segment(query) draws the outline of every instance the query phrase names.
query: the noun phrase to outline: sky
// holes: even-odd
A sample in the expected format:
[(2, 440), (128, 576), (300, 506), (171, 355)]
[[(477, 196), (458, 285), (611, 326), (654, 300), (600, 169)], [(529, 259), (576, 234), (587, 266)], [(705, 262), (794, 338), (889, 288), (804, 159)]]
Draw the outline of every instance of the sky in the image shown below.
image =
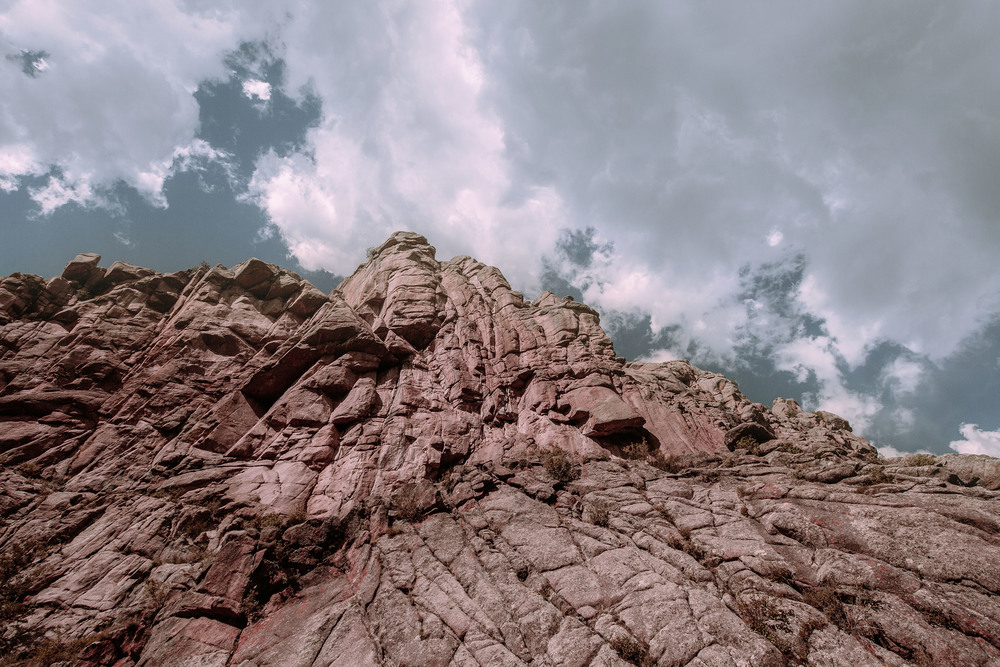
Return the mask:
[(548, 289), (595, 306), (620, 355), (649, 362), (682, 358), (733, 378), (750, 398), (769, 405), (778, 395), (839, 414), (887, 454), (919, 451), (1000, 454), (1000, 44), (1000, 4), (983, 0), (949, 3), (922, 0), (756, 1), (344, 1), (335, 3), (240, 0), (0, 0), (0, 276), (20, 271), (53, 277), (79, 251), (171, 272), (206, 261), (230, 266), (252, 255), (290, 268), (329, 291), (395, 229), (418, 231), (437, 247), (439, 260), (466, 254), (501, 268), (514, 287), (533, 297)]

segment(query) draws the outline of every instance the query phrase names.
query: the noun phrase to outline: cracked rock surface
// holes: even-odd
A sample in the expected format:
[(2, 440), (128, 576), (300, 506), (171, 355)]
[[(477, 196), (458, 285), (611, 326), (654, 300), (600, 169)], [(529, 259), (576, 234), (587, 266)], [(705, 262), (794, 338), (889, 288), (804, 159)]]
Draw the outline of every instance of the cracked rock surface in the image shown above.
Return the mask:
[(105, 270), (96, 255), (79, 255), (55, 279), (14, 273), (0, 282), (0, 664), (133, 665), (845, 665), (1000, 665), (1000, 466), (987, 456), (920, 456), (885, 461), (836, 414), (803, 412), (792, 399), (768, 407), (746, 400), (733, 382), (680, 361), (657, 364), (628, 363), (616, 356), (592, 308), (548, 293), (531, 302), (511, 289), (499, 271), (465, 256), (438, 262), (433, 247), (417, 234), (396, 233), (330, 295), (289, 272), (254, 258), (232, 268), (204, 267), (165, 275), (117, 261)]

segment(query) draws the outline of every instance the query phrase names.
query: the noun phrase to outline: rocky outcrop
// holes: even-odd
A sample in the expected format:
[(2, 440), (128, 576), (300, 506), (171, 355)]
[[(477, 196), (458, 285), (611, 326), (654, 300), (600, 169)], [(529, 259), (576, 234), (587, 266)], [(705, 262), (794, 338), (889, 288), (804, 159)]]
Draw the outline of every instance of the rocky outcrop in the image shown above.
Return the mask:
[(118, 262), (103, 270), (96, 255), (79, 255), (53, 280), (18, 273), (0, 281), (0, 643), (8, 661), (102, 665), (753, 665), (1000, 664), (1000, 579), (993, 565), (998, 547), (997, 469), (992, 461), (960, 456), (884, 461), (836, 415), (804, 412), (790, 399), (766, 407), (747, 400), (733, 382), (680, 361), (646, 365), (617, 358), (591, 307), (547, 293), (531, 302), (512, 290), (498, 270), (464, 256), (440, 262), (424, 238), (397, 232), (336, 290), (327, 296), (294, 274), (253, 258), (229, 270), (217, 265), (165, 275)]

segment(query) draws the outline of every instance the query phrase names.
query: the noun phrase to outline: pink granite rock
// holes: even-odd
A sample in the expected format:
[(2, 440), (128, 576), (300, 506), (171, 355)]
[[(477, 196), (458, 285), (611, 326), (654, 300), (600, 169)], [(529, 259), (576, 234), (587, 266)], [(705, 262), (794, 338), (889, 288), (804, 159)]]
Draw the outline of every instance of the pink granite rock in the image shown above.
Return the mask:
[(253, 258), (239, 265), (161, 274), (118, 262), (103, 270), (96, 256), (77, 256), (58, 279), (16, 274), (0, 282), (0, 652), (27, 663), (34, 653), (80, 659), (79, 665), (561, 665), (1000, 664), (1000, 580), (993, 566), (1000, 538), (996, 462), (978, 457), (885, 461), (840, 418), (780, 398), (771, 408), (750, 402), (730, 380), (679, 361), (657, 364), (626, 363), (617, 357), (594, 309), (547, 292), (531, 302), (512, 290), (499, 271), (465, 256), (443, 261), (419, 234), (396, 233), (328, 296), (290, 272)]

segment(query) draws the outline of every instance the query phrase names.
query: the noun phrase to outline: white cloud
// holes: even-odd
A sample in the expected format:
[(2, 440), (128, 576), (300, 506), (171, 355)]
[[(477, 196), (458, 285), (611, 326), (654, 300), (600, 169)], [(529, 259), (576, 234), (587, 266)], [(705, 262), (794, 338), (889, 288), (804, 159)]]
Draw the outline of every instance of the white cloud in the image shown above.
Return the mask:
[(271, 85), (265, 81), (254, 79), (249, 79), (243, 82), (242, 87), (244, 95), (250, 99), (258, 99), (265, 102), (270, 100), (271, 94)]
[(839, 368), (837, 359), (838, 349), (834, 340), (827, 337), (797, 339), (780, 347), (775, 353), (776, 367), (796, 374), (798, 380), (803, 383), (812, 373), (819, 384), (819, 390), (815, 396), (806, 397), (808, 408), (831, 411), (847, 419), (856, 432), (864, 432), (882, 406), (872, 397), (850, 390)]
[(679, 359), (680, 358), (670, 350), (666, 349), (658, 349), (652, 351), (648, 354), (641, 357), (636, 361), (648, 363), (663, 363)]
[(885, 458), (896, 458), (906, 456), (909, 452), (902, 451), (890, 445), (877, 446), (878, 453)]
[(890, 445), (881, 445), (877, 447), (877, 449), (880, 455), (885, 458), (896, 458), (905, 457), (914, 454), (932, 454), (934, 453), (927, 450), (921, 449), (914, 451), (902, 450)]
[(92, 203), (94, 199), (94, 194), (87, 179), (71, 180), (55, 175), (43, 186), (29, 189), (30, 196), (39, 206), (42, 215), (48, 215), (57, 208), (71, 202), (81, 202)]
[(6, 3), (0, 14), (0, 50), (8, 55), (27, 50), (47, 52), (36, 77), (26, 76), (16, 62), (0, 60), (0, 86), (4, 91), (0, 121), (0, 185), (9, 190), (22, 175), (43, 175), (56, 166), (60, 175), (45, 186), (32, 190), (44, 214), (68, 202), (99, 206), (100, 192), (120, 180), (134, 185), (154, 201), (160, 200), (163, 178), (177, 152), (192, 144), (198, 125), (198, 106), (192, 94), (201, 80), (225, 74), (221, 55), (237, 45), (245, 28), (238, 12), (223, 7), (195, 10), (178, 1), (103, 0), (97, 3), (67, 3), (54, 0), (19, 0)]
[(501, 266), (512, 281), (522, 287), (533, 285), (540, 255), (551, 247), (566, 219), (559, 193), (550, 187), (532, 186), (518, 196), (511, 196), (511, 166), (505, 156), (504, 132), (499, 120), (481, 95), (484, 82), (483, 65), (462, 14), (465, 2), (401, 5), (380, 3), (345, 12), (339, 6), (302, 6), (285, 27), (283, 56), (289, 70), (289, 90), (306, 83), (324, 100), (325, 119), (308, 136), (308, 155), (266, 156), (260, 161), (250, 189), (303, 266), (350, 273), (368, 246), (376, 245), (397, 228), (425, 233), (445, 258), (455, 254), (471, 254), (484, 261)]
[(7, 145), (0, 149), (0, 188), (7, 192), (12, 192), (20, 187), (19, 176), (43, 174), (47, 169), (40, 165), (31, 146), (25, 143)]
[(961, 424), (960, 431), (964, 439), (953, 441), (949, 444), (950, 448), (962, 454), (983, 454), (995, 457), (1000, 457), (1000, 430), (991, 431), (980, 430), (977, 424)]
[(896, 392), (905, 394), (912, 393), (918, 386), (923, 376), (924, 368), (920, 364), (901, 357), (893, 361), (883, 372), (883, 381), (892, 385)]

